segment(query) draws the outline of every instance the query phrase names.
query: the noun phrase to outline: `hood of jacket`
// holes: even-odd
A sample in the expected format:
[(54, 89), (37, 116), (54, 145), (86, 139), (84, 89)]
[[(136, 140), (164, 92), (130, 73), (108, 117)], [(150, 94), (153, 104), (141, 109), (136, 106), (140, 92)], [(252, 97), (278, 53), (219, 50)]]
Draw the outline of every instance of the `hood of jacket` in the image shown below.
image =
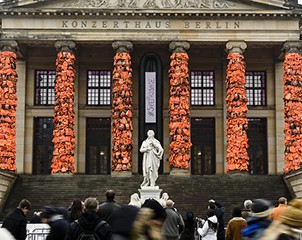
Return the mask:
[(213, 216), (208, 218), (208, 220), (215, 224), (216, 222), (217, 224), (218, 220), (216, 216), (216, 215)]
[(86, 211), (88, 212), (83, 213), (81, 217), (78, 220), (79, 223), (84, 230), (89, 231), (93, 231), (95, 227), (101, 220), (96, 212), (90, 211)]

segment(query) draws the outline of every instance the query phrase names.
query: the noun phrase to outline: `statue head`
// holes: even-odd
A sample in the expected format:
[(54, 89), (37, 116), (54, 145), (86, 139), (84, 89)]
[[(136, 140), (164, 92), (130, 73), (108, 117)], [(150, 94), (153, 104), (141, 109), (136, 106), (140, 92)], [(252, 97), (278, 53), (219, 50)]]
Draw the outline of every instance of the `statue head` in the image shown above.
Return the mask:
[(147, 134), (148, 138), (151, 138), (155, 136), (155, 134), (153, 130), (148, 130)]

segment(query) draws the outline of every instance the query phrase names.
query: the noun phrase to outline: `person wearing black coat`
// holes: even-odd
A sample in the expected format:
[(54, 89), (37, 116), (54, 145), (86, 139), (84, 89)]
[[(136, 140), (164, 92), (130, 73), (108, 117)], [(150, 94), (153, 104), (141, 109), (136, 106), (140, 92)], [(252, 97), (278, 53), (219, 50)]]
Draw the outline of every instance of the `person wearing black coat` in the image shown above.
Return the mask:
[(67, 211), (66, 209), (62, 207), (48, 206), (43, 209), (41, 214), (40, 216), (41, 218), (41, 222), (46, 223), (50, 226), (50, 232), (47, 237), (46, 240), (64, 240), (69, 228), (69, 223), (66, 219)]
[(213, 209), (216, 216), (218, 220), (218, 223), (217, 240), (225, 240), (224, 217), (225, 207), (220, 203), (212, 199), (210, 199), (209, 202), (209, 209)]
[[(77, 240), (81, 233), (85, 232), (86, 233), (92, 233), (97, 225), (103, 220), (97, 214), (99, 204), (98, 200), (96, 198), (88, 197), (84, 202), (84, 213), (79, 217), (80, 218), (72, 223), (71, 222), (70, 228), (66, 236), (65, 240)], [(110, 226), (107, 222), (103, 221), (103, 224), (99, 225), (100, 226), (96, 229), (95, 233), (100, 239), (105, 240), (111, 240), (112, 236), (112, 232), (111, 231)]]
[(31, 207), (31, 203), (28, 200), (24, 199), (19, 203), (19, 206), (5, 217), (4, 222), (3, 220), (2, 228), (6, 228), (14, 237), (17, 240), (25, 240), (26, 238), (26, 231), (27, 221), (26, 216)]
[(108, 190), (107, 190), (105, 194), (107, 200), (99, 206), (98, 213), (99, 217), (110, 225), (112, 224), (112, 217), (113, 213), (121, 207), (121, 206), (116, 203), (114, 199), (115, 197), (115, 191), (110, 189)]

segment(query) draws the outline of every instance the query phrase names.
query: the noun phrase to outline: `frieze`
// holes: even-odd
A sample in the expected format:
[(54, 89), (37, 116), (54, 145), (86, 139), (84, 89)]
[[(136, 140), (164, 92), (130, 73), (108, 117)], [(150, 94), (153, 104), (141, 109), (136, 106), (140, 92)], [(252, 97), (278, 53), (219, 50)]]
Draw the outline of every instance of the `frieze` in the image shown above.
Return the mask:
[(112, 1), (106, 0), (78, 0), (69, 3), (65, 3), (63, 7), (74, 8), (106, 8), (113, 9), (111, 8), (118, 9), (131, 9), (135, 8), (152, 9), (167, 9), (171, 8), (176, 9), (198, 9), (202, 8), (213, 9), (226, 9), (231, 8), (237, 5), (233, 2), (225, 0), (116, 0)]

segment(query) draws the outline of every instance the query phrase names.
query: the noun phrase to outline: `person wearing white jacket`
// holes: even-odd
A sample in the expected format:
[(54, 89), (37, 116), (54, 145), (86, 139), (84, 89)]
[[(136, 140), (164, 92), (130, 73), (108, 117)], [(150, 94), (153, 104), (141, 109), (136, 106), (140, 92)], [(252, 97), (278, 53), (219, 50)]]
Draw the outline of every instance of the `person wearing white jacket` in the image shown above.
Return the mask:
[(207, 213), (207, 219), (204, 223), (202, 227), (197, 229), (198, 234), (202, 237), (202, 240), (217, 240), (217, 239), (218, 220), (213, 210), (209, 210)]

